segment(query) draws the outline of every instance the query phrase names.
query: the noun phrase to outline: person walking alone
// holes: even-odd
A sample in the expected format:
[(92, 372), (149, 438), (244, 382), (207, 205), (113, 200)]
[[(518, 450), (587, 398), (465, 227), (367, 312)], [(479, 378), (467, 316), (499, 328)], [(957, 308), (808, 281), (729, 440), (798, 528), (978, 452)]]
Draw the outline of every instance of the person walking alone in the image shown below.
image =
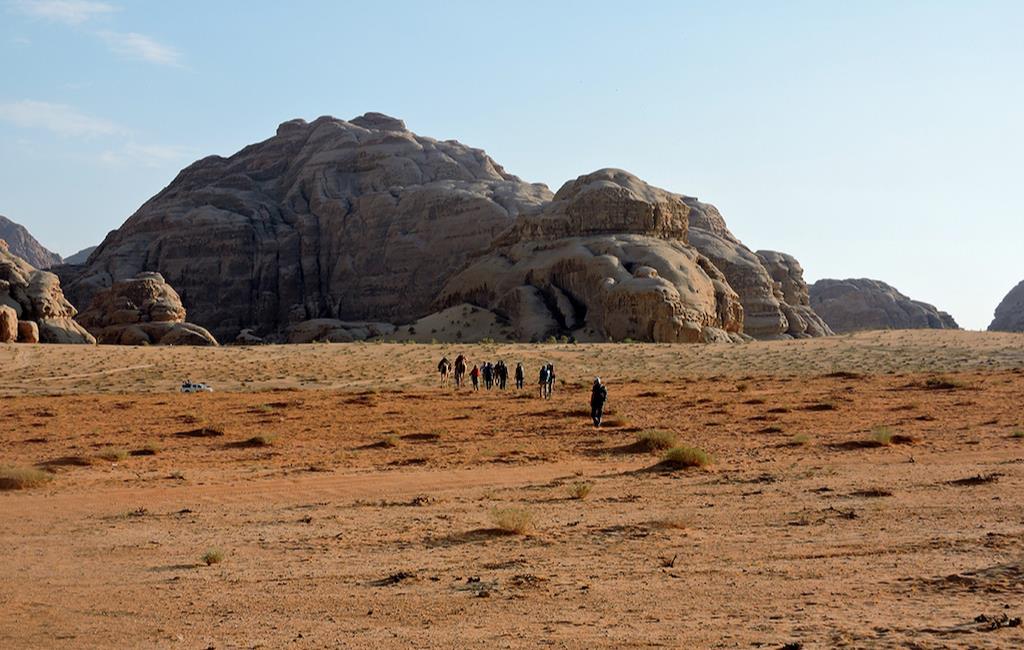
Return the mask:
[(539, 389), (539, 395), (541, 399), (546, 399), (548, 380), (548, 365), (544, 365), (540, 368), (538, 381)]
[(523, 366), (521, 362), (518, 362), (515, 371), (515, 381), (517, 390), (522, 390), (524, 386), (525, 374)]
[(604, 406), (607, 400), (608, 394), (607, 388), (602, 383), (600, 377), (596, 377), (594, 381), (590, 400), (591, 412), (591, 416), (595, 427), (600, 428), (603, 417)]

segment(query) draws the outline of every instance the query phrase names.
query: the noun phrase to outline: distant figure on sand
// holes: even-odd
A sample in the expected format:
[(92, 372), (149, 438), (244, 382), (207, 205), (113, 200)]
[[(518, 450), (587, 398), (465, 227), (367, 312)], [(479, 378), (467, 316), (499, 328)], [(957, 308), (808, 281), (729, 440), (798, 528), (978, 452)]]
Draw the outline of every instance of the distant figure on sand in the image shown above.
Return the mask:
[(438, 371), (440, 375), (440, 385), (443, 387), (447, 386), (452, 369), (452, 363), (444, 356), (438, 365)]
[(547, 366), (547, 375), (546, 396), (549, 400), (551, 397), (555, 380), (555, 373), (553, 365), (549, 363)]
[(602, 384), (601, 380), (598, 376), (594, 381), (590, 400), (591, 412), (591, 416), (595, 427), (600, 427), (603, 417), (604, 406), (608, 395), (607, 388)]
[(459, 354), (455, 360), (454, 371), (455, 384), (457, 388), (461, 388), (466, 373), (467, 365), (465, 355)]
[(479, 391), (480, 368), (475, 364), (469, 374), (472, 382), (472, 387), (474, 391)]
[(504, 361), (499, 361), (496, 365), (495, 369), (496, 373), (496, 382), (499, 389), (504, 390), (506, 389), (508, 376), (508, 368)]
[(539, 382), (538, 380), (539, 388), (540, 398), (544, 400), (547, 396), (548, 376), (548, 365), (543, 365), (540, 370), (539, 375)]
[(523, 389), (524, 386), (525, 374), (523, 366), (521, 362), (518, 362), (515, 371), (515, 378), (516, 388), (519, 390)]
[(494, 374), (494, 370), (493, 366), (490, 362), (486, 362), (483, 366), (481, 370), (483, 377), (484, 385), (487, 390), (491, 389), (493, 385)]

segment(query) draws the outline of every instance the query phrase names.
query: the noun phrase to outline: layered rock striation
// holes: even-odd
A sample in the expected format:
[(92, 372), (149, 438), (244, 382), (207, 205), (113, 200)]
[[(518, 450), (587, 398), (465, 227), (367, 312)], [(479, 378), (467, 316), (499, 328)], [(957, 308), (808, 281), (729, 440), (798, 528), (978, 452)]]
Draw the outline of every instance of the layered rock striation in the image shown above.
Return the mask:
[(930, 304), (911, 299), (886, 283), (870, 279), (849, 279), (845, 280), (823, 279), (810, 286), (810, 305), (837, 334), (863, 330), (898, 329), (960, 329), (953, 317)]
[(77, 321), (83, 326), (102, 344), (143, 345), (176, 345), (215, 346), (218, 342), (205, 328), (186, 322), (186, 312), (177, 293), (159, 273), (142, 273), (134, 278), (115, 282), (112, 287), (96, 294), (89, 307), (77, 317)]

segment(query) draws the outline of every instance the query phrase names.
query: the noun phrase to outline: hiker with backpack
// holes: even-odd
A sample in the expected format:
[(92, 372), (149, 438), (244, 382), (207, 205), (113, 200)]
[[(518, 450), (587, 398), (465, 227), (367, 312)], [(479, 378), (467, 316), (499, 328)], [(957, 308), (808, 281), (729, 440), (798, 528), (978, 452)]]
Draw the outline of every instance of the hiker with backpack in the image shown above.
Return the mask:
[(607, 400), (608, 394), (607, 388), (601, 381), (600, 377), (596, 377), (593, 384), (590, 401), (591, 411), (591, 416), (595, 427), (600, 428), (603, 417), (604, 406)]

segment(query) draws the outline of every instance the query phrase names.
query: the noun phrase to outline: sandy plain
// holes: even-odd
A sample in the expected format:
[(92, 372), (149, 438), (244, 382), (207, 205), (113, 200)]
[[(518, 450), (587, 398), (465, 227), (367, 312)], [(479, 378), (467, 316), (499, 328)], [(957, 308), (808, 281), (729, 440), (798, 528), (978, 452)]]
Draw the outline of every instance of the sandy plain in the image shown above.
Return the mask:
[[(323, 344), (220, 349), (0, 346), (0, 467), (41, 468), (51, 479), (39, 487), (0, 492), (0, 647), (360, 648), (369, 647), (1004, 648), (1024, 645), (1024, 552), (1024, 335), (961, 332), (880, 332), (824, 339), (729, 346)], [(523, 360), (530, 371), (524, 393), (440, 389), (432, 370), (441, 355), (460, 351), (475, 359)], [(648, 430), (665, 430), (714, 457), (705, 469), (667, 470), (635, 441)], [(589, 384), (595, 374), (610, 385), (610, 422), (596, 431), (585, 418)], [(560, 379), (552, 400), (539, 400), (530, 381), (544, 360), (555, 362)], [(502, 531), (495, 519), (509, 507), (527, 514), (532, 523), (526, 535)], [(175, 390), (184, 377), (213, 384), (213, 394), (181, 395)], [(215, 548), (224, 560), (207, 566), (201, 557)]]

